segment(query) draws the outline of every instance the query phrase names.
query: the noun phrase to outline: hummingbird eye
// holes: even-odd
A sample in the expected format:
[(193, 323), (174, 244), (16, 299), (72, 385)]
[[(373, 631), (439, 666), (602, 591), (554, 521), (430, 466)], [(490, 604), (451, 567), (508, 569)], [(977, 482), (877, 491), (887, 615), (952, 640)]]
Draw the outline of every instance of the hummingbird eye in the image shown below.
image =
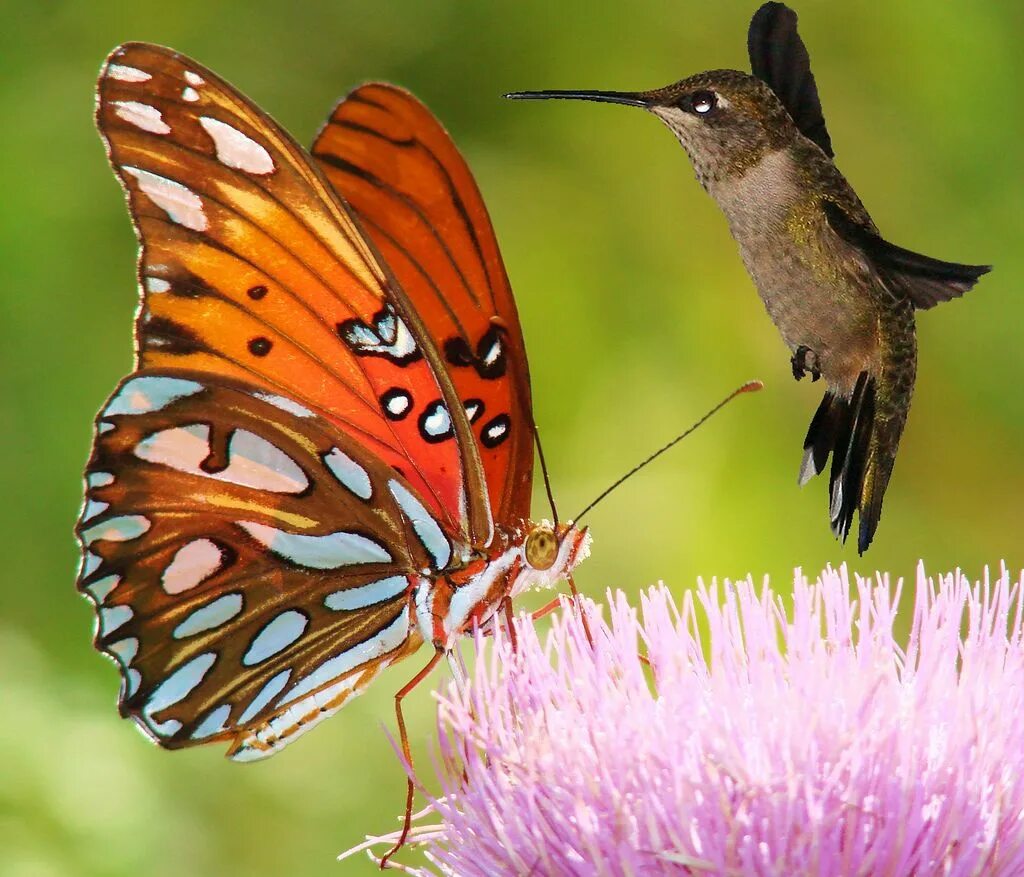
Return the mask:
[(717, 103), (716, 95), (710, 91), (698, 91), (691, 96), (690, 103), (694, 112), (699, 115), (706, 115), (714, 109)]

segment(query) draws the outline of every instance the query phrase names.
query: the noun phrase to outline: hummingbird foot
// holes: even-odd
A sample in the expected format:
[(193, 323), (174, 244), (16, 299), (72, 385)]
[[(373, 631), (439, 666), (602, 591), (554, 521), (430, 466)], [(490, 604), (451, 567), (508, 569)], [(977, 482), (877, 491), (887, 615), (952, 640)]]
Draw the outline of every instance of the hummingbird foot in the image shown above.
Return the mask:
[(818, 381), (822, 375), (819, 367), (817, 354), (807, 346), (801, 345), (796, 350), (791, 358), (791, 364), (794, 378), (799, 381), (809, 372), (812, 377), (812, 382)]

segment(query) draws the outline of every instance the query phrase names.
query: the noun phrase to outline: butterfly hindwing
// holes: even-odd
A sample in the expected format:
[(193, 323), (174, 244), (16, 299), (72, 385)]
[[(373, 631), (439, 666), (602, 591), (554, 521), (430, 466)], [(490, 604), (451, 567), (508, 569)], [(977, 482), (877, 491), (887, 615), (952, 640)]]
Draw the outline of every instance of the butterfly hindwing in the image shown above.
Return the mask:
[(533, 438), (528, 367), (517, 310), (486, 207), (470, 171), (447, 132), (428, 109), (407, 91), (385, 83), (369, 83), (355, 90), (339, 104), (314, 143), (312, 154), (335, 189), (352, 207), (442, 351), (451, 379), (472, 423), (496, 520), (516, 522), (528, 516), (532, 482)]
[(424, 531), (425, 510), (406, 482), (357, 441), (296, 403), (231, 380), (212, 382), (203, 374), (175, 371), (128, 378), (115, 393), (97, 420), (97, 438), (87, 472), (87, 504), (78, 530), (85, 552), (80, 587), (96, 602), (99, 618), (96, 645), (119, 661), (123, 678), (120, 708), (163, 745), (172, 747), (235, 738), (238, 757), (253, 757), (273, 747), (278, 737), (336, 709), (387, 664), (421, 643), (412, 618), (410, 594), (423, 573), (446, 565), (453, 549), (437, 524)]

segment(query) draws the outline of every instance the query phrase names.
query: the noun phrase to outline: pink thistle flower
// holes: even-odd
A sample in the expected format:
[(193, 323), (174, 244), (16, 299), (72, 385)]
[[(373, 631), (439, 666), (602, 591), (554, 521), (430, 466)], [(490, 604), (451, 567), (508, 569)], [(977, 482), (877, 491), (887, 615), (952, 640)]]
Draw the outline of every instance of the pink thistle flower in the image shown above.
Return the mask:
[(766, 585), (759, 590), (750, 581), (704, 586), (684, 595), (680, 609), (663, 586), (642, 595), (639, 615), (621, 593), (609, 594), (609, 621), (592, 602), (584, 602), (595, 644), (589, 645), (577, 609), (566, 607), (543, 639), (527, 619), (517, 620), (518, 650), (504, 637), (478, 638), (476, 665), (467, 682), (449, 685), (439, 698), (442, 795), (428, 809), (441, 823), (417, 829), (433, 873), (478, 877), (501, 875), (863, 875), (867, 876), (1024, 875), (1024, 652), (1021, 585), (1011, 585), (1008, 574), (973, 586), (959, 573), (932, 581), (920, 567), (908, 641), (901, 646), (894, 632), (899, 597), (885, 576), (851, 582), (844, 567), (811, 584), (797, 572), (791, 612)]

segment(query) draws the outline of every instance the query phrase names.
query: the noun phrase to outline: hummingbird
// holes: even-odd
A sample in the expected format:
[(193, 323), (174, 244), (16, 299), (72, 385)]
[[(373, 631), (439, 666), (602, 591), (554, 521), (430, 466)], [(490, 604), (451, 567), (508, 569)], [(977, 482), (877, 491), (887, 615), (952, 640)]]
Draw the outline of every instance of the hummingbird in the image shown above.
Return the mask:
[(859, 518), (858, 551), (863, 555), (874, 538), (914, 389), (917, 361), (915, 312), (964, 295), (992, 267), (940, 261), (897, 246), (883, 239), (857, 194), (837, 168), (807, 50), (798, 33), (796, 13), (780, 2), (767, 2), (754, 13), (747, 36), (751, 73), (725, 69), (701, 72), (665, 87), (641, 92), (562, 90), (515, 92), (505, 96), (514, 99), (569, 99), (621, 104), (648, 110), (672, 131), (688, 155), (698, 180), (723, 211), (745, 266), (771, 318), (791, 352), (790, 364), (795, 378), (825, 379), (826, 390), (805, 437), (798, 481), (801, 486), (823, 471), (831, 455), (829, 513), (833, 534), (845, 543), (856, 511)]

